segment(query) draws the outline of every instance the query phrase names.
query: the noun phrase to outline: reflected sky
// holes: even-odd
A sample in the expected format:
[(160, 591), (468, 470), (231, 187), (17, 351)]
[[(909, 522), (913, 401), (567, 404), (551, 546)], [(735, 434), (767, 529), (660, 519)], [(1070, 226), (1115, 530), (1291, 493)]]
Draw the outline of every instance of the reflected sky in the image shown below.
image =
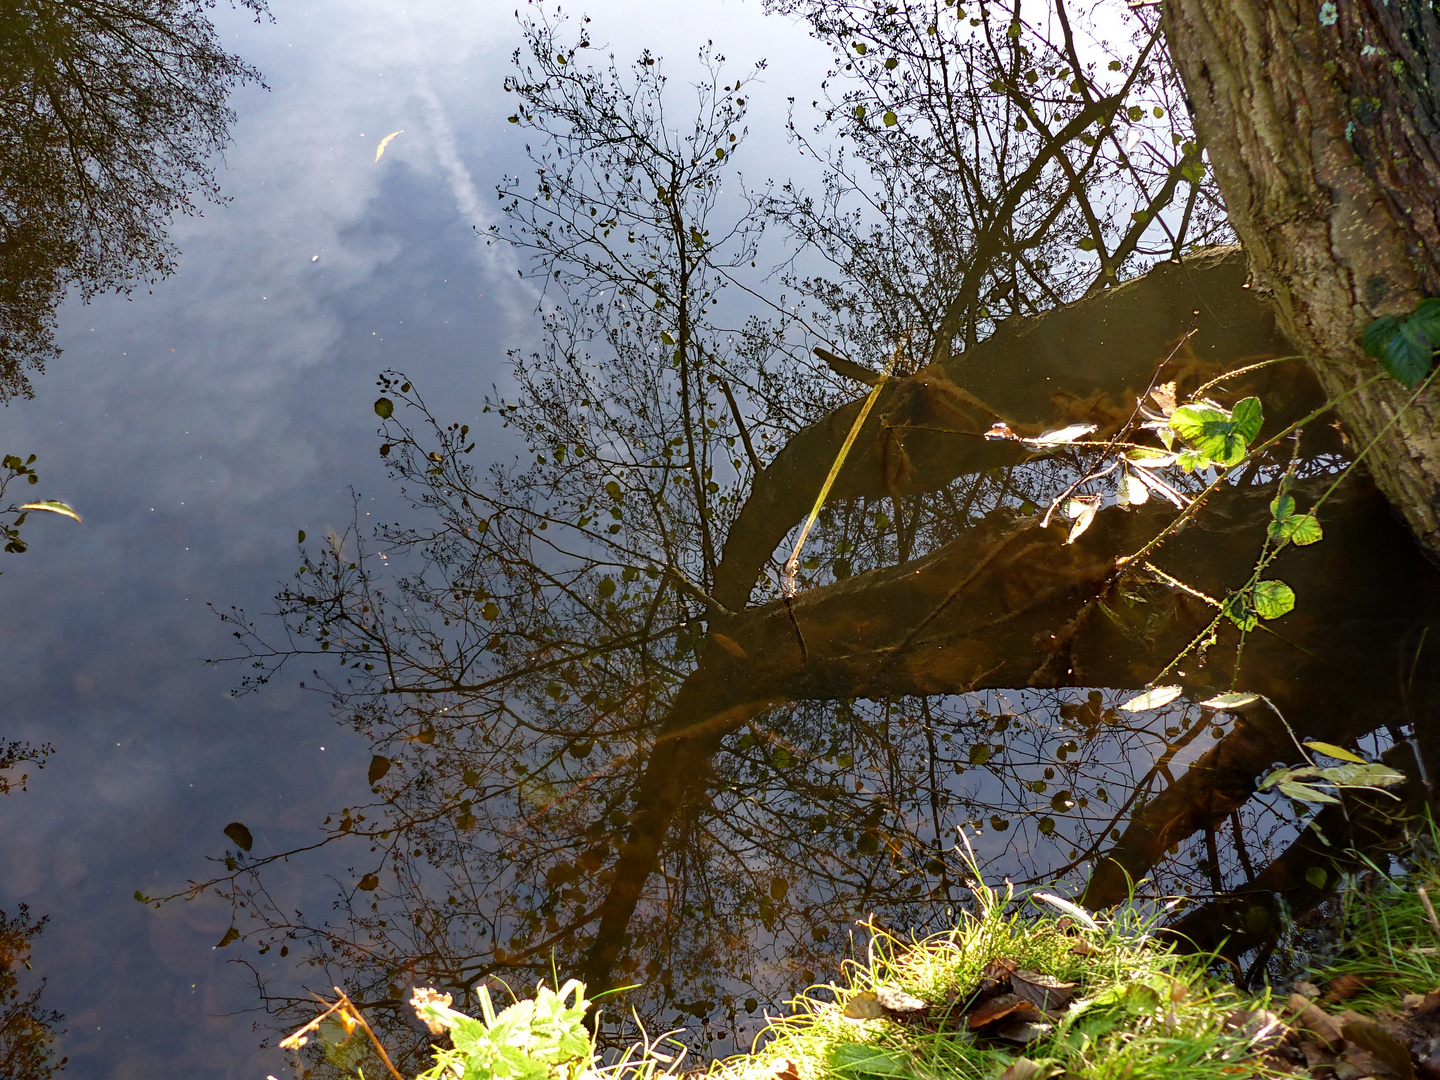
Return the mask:
[[(228, 651), (227, 634), (205, 604), (266, 611), (276, 582), (293, 571), (295, 530), (342, 529), (351, 517), (351, 485), (374, 517), (391, 511), (375, 451), (374, 374), (384, 366), (403, 369), (471, 423), (491, 382), (505, 383), (505, 350), (532, 342), (532, 298), (504, 253), (482, 245), (496, 178), (524, 167), (500, 85), (516, 42), (510, 5), (437, 2), (408, 10), (371, 2), (276, 5), (273, 24), (218, 11), (225, 44), (262, 70), (270, 91), (248, 86), (236, 95), (235, 141), (217, 173), (230, 202), (174, 224), (180, 272), (147, 291), (62, 308), (58, 338), (64, 353), (35, 383), (37, 397), (0, 411), (3, 452), (38, 455), (39, 497), (65, 499), (85, 515), (83, 526), (57, 518), (29, 524), (30, 553), (0, 562), (3, 737), (53, 742), (56, 755), (0, 807), (0, 908), (25, 903), (51, 919), (30, 960), (49, 983), (44, 1003), (67, 1014), (66, 1076), (261, 1076), (284, 1071), (280, 1053), (259, 1051), (248, 972), (213, 947), (230, 923), (219, 902), (143, 908), (131, 894), (170, 892), (205, 872), (204, 856), (223, 848), (226, 822), (247, 821), (264, 849), (305, 843), (324, 814), (364, 791), (369, 748), (335, 727), (325, 703), (280, 678), (260, 696), (229, 697), (240, 672), (200, 662)], [(596, 39), (683, 58), (708, 37), (739, 66), (781, 50), (753, 111), (750, 161), (793, 168), (783, 137), (784, 98), (817, 82), (824, 60), (800, 30), (735, 1), (685, 7), (636, 1), (594, 10)], [(303, 867), (278, 867), (270, 886), (291, 906), (323, 908), (333, 895), (323, 855)], [(492, 426), (477, 426), (496, 457), (511, 452)], [(379, 139), (403, 131), (375, 162)]]

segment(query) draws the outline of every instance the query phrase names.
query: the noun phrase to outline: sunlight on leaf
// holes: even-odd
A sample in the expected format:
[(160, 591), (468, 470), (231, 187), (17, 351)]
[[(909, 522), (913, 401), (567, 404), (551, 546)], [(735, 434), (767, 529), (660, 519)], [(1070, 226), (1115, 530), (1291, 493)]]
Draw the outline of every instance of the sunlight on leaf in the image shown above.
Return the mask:
[(1201, 708), (1216, 710), (1232, 710), (1241, 709), (1260, 700), (1260, 695), (1252, 693), (1240, 692), (1230, 692), (1215, 696), (1200, 703)]
[(1067, 500), (1063, 508), (1064, 515), (1074, 521), (1066, 540), (1066, 544), (1072, 544), (1090, 527), (1101, 504), (1100, 496), (1081, 496)]
[(52, 500), (45, 500), (36, 502), (24, 504), (19, 508), (23, 511), (38, 510), (57, 514), (71, 518), (79, 523), (82, 519), (79, 514), (64, 502)]
[(1350, 751), (1329, 743), (1320, 741), (1307, 741), (1304, 745), (1308, 748), (1327, 757), (1363, 765), (1370, 763)]
[(1269, 580), (1256, 583), (1254, 591), (1255, 610), (1260, 617), (1267, 620), (1279, 618), (1293, 609), (1295, 602), (1295, 595), (1290, 586), (1279, 580)]
[(389, 143), (401, 133), (402, 135), (404, 128), (391, 133), (384, 137), (378, 145), (375, 156), (375, 161), (378, 162), (385, 151)]
[(1123, 703), (1118, 707), (1122, 710), (1132, 712), (1145, 711), (1162, 707), (1173, 701), (1182, 694), (1183, 688), (1176, 685), (1155, 687)]
[(1067, 444), (1092, 433), (1097, 429), (1095, 424), (1074, 424), (1066, 427), (1045, 432), (1036, 437), (1021, 440), (1029, 444), (1039, 446), (1051, 446)]

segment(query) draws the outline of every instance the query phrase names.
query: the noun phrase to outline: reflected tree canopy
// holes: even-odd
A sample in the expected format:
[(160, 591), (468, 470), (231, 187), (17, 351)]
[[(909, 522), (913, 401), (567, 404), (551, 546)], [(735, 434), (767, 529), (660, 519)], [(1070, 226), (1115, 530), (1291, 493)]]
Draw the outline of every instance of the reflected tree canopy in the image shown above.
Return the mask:
[[(226, 99), (236, 83), (259, 79), (256, 70), (222, 49), (204, 0), (142, 0), (114, 3), (97, 0), (16, 0), (0, 10), (0, 401), (31, 393), (26, 371), (39, 370), (54, 353), (54, 310), (73, 284), (85, 298), (169, 274), (177, 254), (165, 231), (174, 215), (194, 213), (197, 201), (219, 199), (211, 159), (226, 145), (233, 116)], [(259, 17), (264, 0), (242, 0)]]
[(63, 1067), (66, 1061), (55, 1057), (54, 1044), (64, 1018), (56, 1011), (43, 1008), (40, 1003), (43, 985), (22, 985), (23, 970), (30, 968), (26, 960), (33, 939), (42, 932), (45, 919), (31, 920), (26, 906), (22, 905), (13, 919), (0, 912), (0, 1073), (15, 1080), (45, 1080)]
[[(293, 853), (232, 851), (214, 887), (234, 902), (237, 933), (263, 953), (293, 948), (375, 1011), (395, 1047), (424, 1053), (399, 1004), (412, 981), (464, 990), (496, 978), (522, 988), (556, 968), (601, 986), (638, 985), (625, 999), (649, 1023), (689, 1022), (697, 1044), (743, 1043), (749, 1014), (838, 964), (857, 916), (905, 929), (943, 925), (967, 895), (955, 829), (967, 828), (985, 873), (1027, 883), (1069, 881), (1092, 906), (1170, 895), (1191, 897), (1184, 934), (1204, 941), (1239, 923), (1263, 949), (1282, 909), (1301, 910), (1331, 889), (1350, 846), (1397, 836), (1425, 800), (1433, 748), (1417, 723), (1438, 689), (1426, 649), (1440, 583), (1324, 423), (1323, 396), (1249, 289), (1239, 249), (1195, 242), (1223, 238), (1223, 225), (1146, 9), (1131, 9), (1124, 49), (1082, 42), (1060, 2), (1038, 24), (999, 3), (974, 10), (793, 5), (837, 51), (829, 123), (840, 139), (823, 201), (740, 183), (749, 75), (729, 76), (710, 52), (698, 94), (670, 90), (653, 55), (622, 68), (561, 22), (533, 20), (508, 88), (535, 147), (536, 175), (501, 185), (510, 241), (534, 257), (545, 346), (514, 361), (518, 392), (485, 408), (525, 446), (514, 464), (474, 467), (471, 429), (432, 410), (402, 374), (381, 377), (382, 453), (414, 514), (369, 536), (358, 528), (303, 545), (303, 567), (279, 598), (282, 627), (228, 613), (256, 686), (297, 664), (372, 747), (371, 799), (327, 819), (324, 842), (349, 841), (356, 858), (332, 919), (303, 919), (266, 890), (266, 866)], [(1255, 785), (1272, 764), (1303, 760), (1295, 734), (1376, 754), (1413, 778), (1397, 792), (1346, 792), (1322, 810)], [(750, 268), (766, 256), (769, 229), (794, 256), (787, 299), (762, 304)], [(1216, 442), (1174, 442), (1181, 408), (1209, 409)], [(1151, 682), (1177, 687), (1163, 707), (1121, 707)], [(1322, 543), (1284, 524), (1298, 507), (1323, 519)], [(814, 499), (832, 486), (792, 570), (785, 570)], [(1252, 693), (1237, 705), (1199, 704), (1237, 689)], [(1295, 610), (1272, 603), (1280, 573)]]

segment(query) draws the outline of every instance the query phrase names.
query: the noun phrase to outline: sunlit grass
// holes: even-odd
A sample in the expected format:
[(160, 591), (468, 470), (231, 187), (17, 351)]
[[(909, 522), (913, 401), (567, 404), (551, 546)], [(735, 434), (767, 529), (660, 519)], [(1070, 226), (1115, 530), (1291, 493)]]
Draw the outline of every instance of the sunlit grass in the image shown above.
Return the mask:
[[(1267, 1009), (1270, 996), (1244, 997), (1206, 972), (1206, 957), (1181, 957), (1150, 935), (1153, 924), (1124, 907), (1089, 930), (1031, 900), (1021, 902), (983, 886), (976, 889), (977, 911), (961, 915), (956, 930), (910, 942), (873, 929), (867, 957), (847, 963), (837, 983), (813, 987), (794, 1002), (791, 1014), (771, 1020), (754, 1053), (717, 1061), (707, 1074), (715, 1080), (771, 1080), (776, 1077), (908, 1080), (948, 1077), (996, 1078), (1010, 1070), (1009, 1080), (1073, 1074), (1097, 1080), (1131, 1080), (1280, 1075), (1262, 1059), (1255, 1026), (1237, 1022), (1249, 1011)], [(964, 1018), (988, 963), (1001, 960), (1076, 985), (1068, 1007), (1039, 1039), (1027, 1046), (973, 1037)], [(929, 1013), (858, 1020), (845, 1016), (845, 1003), (855, 995), (882, 987), (898, 988), (931, 1004)]]

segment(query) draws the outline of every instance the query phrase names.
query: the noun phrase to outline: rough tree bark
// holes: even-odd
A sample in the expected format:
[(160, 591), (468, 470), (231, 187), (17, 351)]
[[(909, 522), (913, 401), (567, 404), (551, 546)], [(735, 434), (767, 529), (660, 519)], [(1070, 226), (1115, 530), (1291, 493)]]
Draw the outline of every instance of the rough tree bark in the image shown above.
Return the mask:
[[(1183, 80), (1231, 221), (1249, 257), (1255, 283), (1273, 302), (1279, 326), (1298, 345), (1328, 393), (1336, 398), (1370, 378), (1379, 368), (1358, 344), (1365, 328), (1376, 316), (1409, 314), (1423, 297), (1440, 295), (1440, 21), (1432, 4), (1421, 0), (1164, 0), (1164, 28), (1171, 53)], [(1367, 460), (1378, 485), (1432, 559), (1440, 560), (1440, 392), (1433, 387), (1406, 410), (1412, 392), (1388, 378), (1348, 396), (1336, 410), (1358, 447), (1378, 439)]]

